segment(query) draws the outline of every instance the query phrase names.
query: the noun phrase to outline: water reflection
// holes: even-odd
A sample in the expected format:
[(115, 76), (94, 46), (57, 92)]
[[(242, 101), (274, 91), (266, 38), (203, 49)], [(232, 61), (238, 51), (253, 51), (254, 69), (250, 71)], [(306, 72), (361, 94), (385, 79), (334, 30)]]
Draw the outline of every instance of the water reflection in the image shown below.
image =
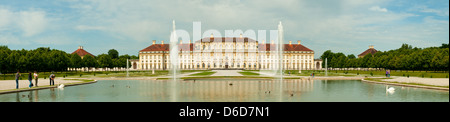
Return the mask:
[(276, 80), (246, 79), (222, 79), (212, 80), (208, 80), (194, 80), (178, 81), (174, 86), (172, 82), (164, 80), (154, 81), (147, 81), (143, 80), (137, 81), (100, 81), (93, 84), (68, 87), (62, 90), (56, 88), (52, 89), (37, 90), (0, 95), (0, 102), (46, 102), (50, 101), (75, 102), (169, 102), (175, 99), (179, 102), (275, 102), (279, 101), (294, 102), (304, 101), (313, 102), (338, 102), (342, 101), (359, 102), (369, 101), (369, 102), (392, 101), (449, 101), (449, 96), (448, 92), (424, 89), (406, 87), (388, 86), (396, 88), (395, 92), (391, 94), (386, 91), (386, 85), (366, 83), (360, 81), (344, 80), (318, 80), (314, 81), (306, 79), (285, 79), (280, 91), (280, 82)]

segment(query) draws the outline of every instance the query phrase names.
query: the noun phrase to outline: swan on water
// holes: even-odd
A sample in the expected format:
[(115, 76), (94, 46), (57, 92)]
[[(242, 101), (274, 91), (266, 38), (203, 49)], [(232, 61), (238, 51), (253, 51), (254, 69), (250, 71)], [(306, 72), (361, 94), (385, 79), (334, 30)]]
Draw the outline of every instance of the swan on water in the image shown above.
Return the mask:
[(61, 84), (57, 87), (60, 88), (64, 88), (65, 85), (63, 84)]
[(386, 92), (392, 93), (395, 92), (395, 88), (391, 87), (388, 88), (387, 84), (386, 86)]

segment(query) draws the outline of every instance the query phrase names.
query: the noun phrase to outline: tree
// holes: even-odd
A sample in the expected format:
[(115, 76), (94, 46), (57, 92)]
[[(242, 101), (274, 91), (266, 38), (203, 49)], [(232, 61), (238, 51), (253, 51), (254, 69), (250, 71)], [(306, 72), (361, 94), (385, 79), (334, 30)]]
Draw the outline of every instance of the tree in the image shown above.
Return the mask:
[(97, 65), (101, 68), (111, 68), (113, 64), (113, 60), (112, 59), (109, 55), (103, 54), (102, 54), (98, 56), (98, 64), (100, 65)]
[[(333, 57), (334, 57), (334, 53), (330, 50), (328, 50), (324, 52), (320, 58), (321, 58), (324, 62), (327, 57), (327, 63), (328, 67), (331, 67), (330, 63)], [(323, 67), (325, 67), (325, 63), (322, 63)]]
[(116, 59), (119, 58), (119, 52), (118, 51), (114, 49), (110, 49), (108, 52), (108, 54), (112, 59)]
[(74, 53), (75, 54), (71, 54), (70, 57), (71, 57), (70, 60), (70, 67), (75, 68), (81, 68), (83, 63), (81, 58), (78, 54)]
[(347, 56), (349, 60), (350, 59), (355, 59), (357, 57), (353, 54), (351, 54)]
[(447, 44), (443, 43), (442, 46), (438, 47), (441, 48), (449, 48), (449, 44)]
[(6, 73), (7, 71), (6, 72), (7, 68), (7, 63), (8, 63), (6, 58), (8, 57), (8, 53), (4, 50), (0, 49), (0, 73)]
[(65, 71), (69, 65), (70, 61), (70, 60), (65, 52), (57, 50), (52, 50), (50, 53), (49, 62), (49, 66), (51, 70), (56, 71)]
[(88, 67), (88, 72), (91, 67), (96, 67), (97, 63), (96, 59), (90, 55), (86, 55), (82, 60), (83, 64), (82, 63), (82, 67)]

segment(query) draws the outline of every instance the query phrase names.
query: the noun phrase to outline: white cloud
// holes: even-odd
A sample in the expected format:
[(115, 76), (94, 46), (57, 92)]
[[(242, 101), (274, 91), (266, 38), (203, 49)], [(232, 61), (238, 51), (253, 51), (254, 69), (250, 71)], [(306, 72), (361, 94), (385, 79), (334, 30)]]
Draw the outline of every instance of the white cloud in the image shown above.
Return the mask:
[(0, 8), (0, 19), (1, 17), (0, 22), (0, 31), (4, 29), (5, 27), (6, 29), (6, 26), (10, 24), (11, 20), (10, 19), (12, 18), (12, 14), (8, 9), (4, 9)]
[(368, 9), (372, 11), (384, 12), (388, 12), (389, 11), (385, 8), (382, 8), (378, 6), (374, 6)]
[(23, 11), (12, 11), (7, 8), (4, 8), (0, 7), (0, 32), (5, 31), (21, 33), (23, 37), (24, 36), (27, 37), (42, 33), (46, 28), (48, 24), (49, 19), (46, 17), (46, 13), (43, 11), (37, 10), (31, 9), (33, 10)]
[(40, 33), (44, 31), (48, 22), (47, 23), (46, 13), (42, 11), (21, 11), (20, 14), (21, 20), (19, 21), (19, 25), (23, 31), (24, 32), (23, 35), (26, 36), (32, 36)]
[(435, 9), (429, 8), (425, 6), (421, 6), (417, 8), (420, 12), (427, 13), (433, 13), (439, 16), (449, 16), (449, 8), (443, 9)]
[(106, 30), (106, 28), (101, 26), (91, 26), (83, 25), (79, 25), (74, 28), (81, 31), (92, 30), (98, 30), (103, 31), (101, 30)]

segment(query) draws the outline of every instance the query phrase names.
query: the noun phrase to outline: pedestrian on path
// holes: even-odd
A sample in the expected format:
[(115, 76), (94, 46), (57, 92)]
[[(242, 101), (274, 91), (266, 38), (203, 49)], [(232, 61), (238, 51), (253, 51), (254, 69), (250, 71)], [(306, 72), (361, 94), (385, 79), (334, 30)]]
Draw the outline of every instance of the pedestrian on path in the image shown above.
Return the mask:
[(38, 76), (39, 76), (37, 72), (38, 71), (34, 71), (34, 76), (36, 87), (38, 87)]
[(55, 76), (53, 70), (52, 73), (49, 77), (50, 81), (50, 86), (53, 85), (54, 85), (54, 80)]
[(29, 87), (30, 88), (33, 86), (32, 81), (32, 74), (33, 73), (29, 72), (28, 76), (29, 84), (30, 82)]
[(390, 76), (390, 70), (386, 70), (386, 77), (389, 78)]
[(16, 84), (16, 89), (18, 89), (19, 83), (20, 82), (18, 82), (21, 75), (19, 71), (20, 70), (18, 70), (15, 76)]

